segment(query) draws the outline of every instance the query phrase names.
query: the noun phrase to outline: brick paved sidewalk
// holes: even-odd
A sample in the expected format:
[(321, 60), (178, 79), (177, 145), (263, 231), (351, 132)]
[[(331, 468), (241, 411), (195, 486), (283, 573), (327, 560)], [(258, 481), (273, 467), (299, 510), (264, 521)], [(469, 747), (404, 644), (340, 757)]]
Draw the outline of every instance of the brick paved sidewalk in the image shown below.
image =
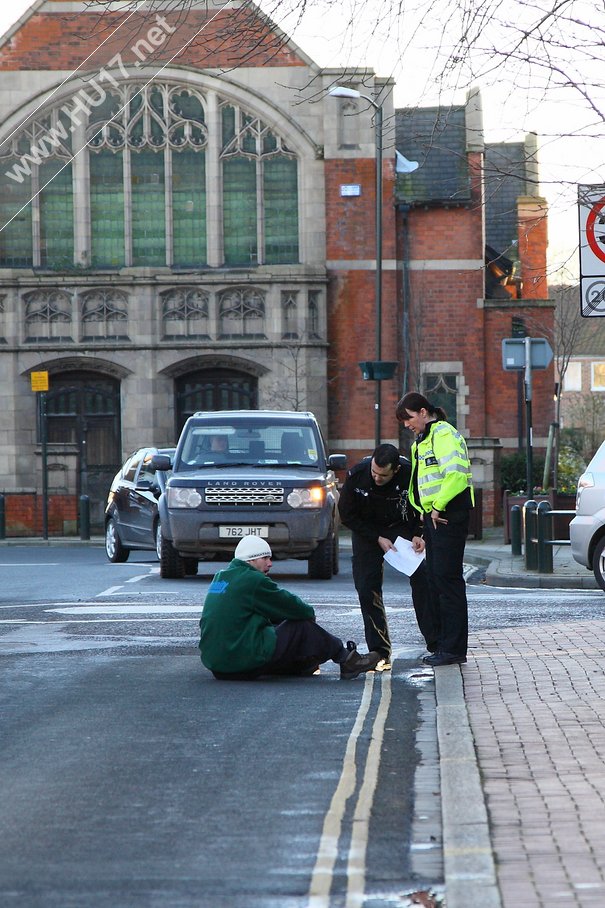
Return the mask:
[[(503, 908), (543, 908), (555, 906), (605, 906), (605, 620), (493, 630), (477, 633), (468, 664), (462, 667), (464, 695), (477, 754)], [(468, 906), (476, 906), (470, 891)]]

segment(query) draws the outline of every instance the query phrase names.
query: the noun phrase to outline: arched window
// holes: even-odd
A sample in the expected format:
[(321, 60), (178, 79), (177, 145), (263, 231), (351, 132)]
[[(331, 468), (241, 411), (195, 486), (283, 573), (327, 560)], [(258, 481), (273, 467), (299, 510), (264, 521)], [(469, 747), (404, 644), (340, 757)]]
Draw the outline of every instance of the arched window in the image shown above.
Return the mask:
[[(0, 165), (7, 175), (8, 190), (0, 197), (0, 221), (8, 225), (0, 234), (0, 267), (41, 267), (60, 270), (85, 265), (98, 269), (117, 269), (127, 266), (188, 268), (297, 263), (299, 259), (298, 192), (298, 158), (280, 135), (256, 116), (210, 92), (175, 83), (131, 81), (87, 89), (26, 126), (0, 149)], [(75, 197), (85, 191), (87, 198)]]
[(74, 263), (74, 208), (72, 162), (72, 132), (69, 117), (58, 107), (45, 116), (36, 119), (14, 136), (8, 144), (0, 150), (0, 164), (7, 178), (0, 199), (0, 221), (5, 227), (0, 233), (0, 267), (40, 267), (56, 269), (72, 268)]
[[(259, 119), (251, 116), (239, 107), (225, 103), (222, 107), (222, 146), (224, 233), (224, 252), (225, 264), (246, 266), (260, 262), (275, 264), (298, 261), (298, 198), (296, 157), (281, 138)], [(263, 218), (258, 218), (258, 211), (263, 211)]]

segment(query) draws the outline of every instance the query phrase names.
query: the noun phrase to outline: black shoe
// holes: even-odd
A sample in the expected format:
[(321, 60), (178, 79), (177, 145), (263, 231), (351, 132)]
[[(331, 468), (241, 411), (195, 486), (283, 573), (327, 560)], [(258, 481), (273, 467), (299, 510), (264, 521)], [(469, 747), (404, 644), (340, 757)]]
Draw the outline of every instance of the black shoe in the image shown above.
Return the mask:
[(423, 657), (423, 662), (431, 667), (435, 667), (453, 664), (463, 664), (467, 662), (467, 656), (440, 651), (431, 655)]
[(353, 641), (348, 641), (346, 647), (349, 653), (344, 662), (341, 663), (340, 674), (341, 679), (346, 680), (352, 680), (362, 673), (370, 671), (375, 668), (381, 657), (379, 653), (371, 651), (367, 654), (362, 655), (357, 652), (356, 645)]

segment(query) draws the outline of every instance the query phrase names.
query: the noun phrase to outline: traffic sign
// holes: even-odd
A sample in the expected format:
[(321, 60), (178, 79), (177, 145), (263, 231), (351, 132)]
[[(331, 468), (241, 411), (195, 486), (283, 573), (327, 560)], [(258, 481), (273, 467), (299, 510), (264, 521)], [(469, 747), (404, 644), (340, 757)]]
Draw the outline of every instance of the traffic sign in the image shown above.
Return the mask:
[(580, 268), (582, 276), (605, 276), (605, 185), (579, 185), (578, 192), (580, 243)]
[[(502, 357), (503, 369), (507, 371), (526, 369), (526, 338), (510, 338), (502, 340)], [(530, 344), (530, 369), (545, 369), (553, 359), (553, 352), (546, 338), (529, 338)]]
[(605, 317), (605, 184), (600, 184), (578, 186), (579, 238), (580, 262), (581, 316), (586, 317)]

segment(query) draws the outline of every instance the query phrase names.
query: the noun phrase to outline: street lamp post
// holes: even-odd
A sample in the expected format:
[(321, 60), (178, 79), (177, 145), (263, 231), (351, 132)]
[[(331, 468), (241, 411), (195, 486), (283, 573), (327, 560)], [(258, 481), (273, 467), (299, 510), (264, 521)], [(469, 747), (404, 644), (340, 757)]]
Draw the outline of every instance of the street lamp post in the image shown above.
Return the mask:
[[(380, 364), (382, 352), (382, 199), (383, 192), (382, 165), (383, 125), (383, 107), (368, 96), (354, 89), (344, 86), (333, 86), (328, 93), (333, 97), (358, 99), (362, 98), (372, 105), (375, 111), (375, 259), (375, 348), (376, 362)], [(376, 381), (375, 412), (375, 447), (381, 443), (381, 379), (371, 375)]]

